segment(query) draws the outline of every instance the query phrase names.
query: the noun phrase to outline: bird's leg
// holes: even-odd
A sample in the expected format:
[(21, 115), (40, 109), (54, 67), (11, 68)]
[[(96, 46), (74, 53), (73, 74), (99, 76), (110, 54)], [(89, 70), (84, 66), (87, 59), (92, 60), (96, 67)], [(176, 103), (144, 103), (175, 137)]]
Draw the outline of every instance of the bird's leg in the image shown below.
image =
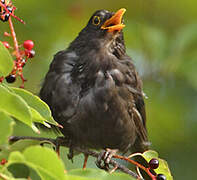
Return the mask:
[[(96, 163), (97, 167), (101, 168), (99, 169), (105, 169), (103, 170), (109, 171), (110, 167), (109, 169), (109, 163), (112, 157), (116, 154), (118, 150), (116, 149), (111, 149), (107, 148), (106, 150), (101, 152), (97, 159)], [(102, 163), (103, 161), (103, 165)]]
[(83, 169), (86, 169), (87, 163), (87, 162), (89, 155), (85, 154), (84, 153), (84, 158)]
[(60, 158), (60, 145), (56, 145), (56, 146), (55, 150), (59, 158)]
[(67, 157), (70, 161), (71, 159), (72, 164), (73, 163), (73, 159), (74, 155), (72, 144), (70, 147), (69, 145), (69, 154), (68, 152)]
[(65, 137), (57, 137), (55, 140), (55, 145), (54, 143), (55, 147), (55, 150), (59, 158), (60, 158), (60, 146), (64, 145), (62, 144), (67, 144), (67, 141)]

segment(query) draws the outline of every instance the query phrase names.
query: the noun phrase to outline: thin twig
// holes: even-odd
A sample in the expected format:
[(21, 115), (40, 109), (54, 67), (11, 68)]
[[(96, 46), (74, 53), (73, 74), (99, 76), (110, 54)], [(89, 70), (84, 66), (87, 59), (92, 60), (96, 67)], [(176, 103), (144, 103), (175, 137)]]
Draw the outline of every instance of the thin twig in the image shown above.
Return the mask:
[(21, 59), (21, 55), (20, 54), (18, 42), (16, 36), (16, 35), (12, 21), (11, 16), (9, 19), (9, 24), (11, 32), (11, 35), (13, 39), (14, 45), (15, 53), (17, 60), (20, 60)]
[(135, 161), (126, 157), (118, 155), (114, 155), (114, 159), (115, 158), (121, 159), (133, 164), (138, 167), (142, 169), (150, 176), (152, 180), (156, 180), (156, 177), (151, 173), (149, 168), (147, 168)]
[[(69, 141), (63, 140), (65, 139), (58, 138), (54, 139), (50, 138), (32, 137), (24, 136), (11, 136), (9, 139), (10, 142), (15, 142), (19, 140), (38, 140), (38, 141), (51, 143), (57, 147), (59, 146), (70, 147), (69, 145)], [(115, 168), (116, 168), (125, 173), (128, 174), (134, 178), (139, 180), (143, 180), (143, 179), (139, 177), (136, 173), (132, 171), (125, 166), (119, 163), (115, 160), (111, 159), (109, 163), (111, 165)], [(98, 158), (100, 154), (100, 153), (93, 151), (77, 147), (73, 147), (74, 150), (85, 154), (93, 157)], [(122, 156), (118, 157), (114, 156), (114, 158), (119, 158), (120, 160)]]

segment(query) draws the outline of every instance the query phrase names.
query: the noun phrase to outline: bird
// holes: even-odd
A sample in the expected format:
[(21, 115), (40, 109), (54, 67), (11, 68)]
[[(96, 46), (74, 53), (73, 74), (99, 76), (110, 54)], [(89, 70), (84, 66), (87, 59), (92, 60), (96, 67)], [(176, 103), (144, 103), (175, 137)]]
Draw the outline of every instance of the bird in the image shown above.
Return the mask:
[(123, 153), (130, 152), (143, 152), (148, 149), (149, 145), (146, 124), (146, 116), (144, 98), (144, 94), (142, 88), (142, 81), (137, 72), (132, 59), (127, 55), (124, 41), (123, 30), (125, 26), (123, 16), (126, 10), (124, 7), (114, 13), (106, 10), (97, 10), (90, 18), (87, 24), (70, 44), (67, 48), (56, 53), (50, 65), (49, 70), (46, 75), (40, 91), (40, 98), (48, 104), (52, 112), (54, 118), (63, 128), (59, 129), (64, 136), (69, 138), (72, 147), (81, 147), (89, 149), (104, 150), (109, 149), (113, 150), (115, 149)]

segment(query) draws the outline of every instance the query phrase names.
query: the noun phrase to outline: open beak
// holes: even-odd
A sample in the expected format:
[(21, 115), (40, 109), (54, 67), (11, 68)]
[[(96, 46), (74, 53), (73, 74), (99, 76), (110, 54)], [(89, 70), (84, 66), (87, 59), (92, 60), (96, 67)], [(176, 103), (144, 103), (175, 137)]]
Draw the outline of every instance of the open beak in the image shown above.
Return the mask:
[(106, 22), (102, 25), (101, 29), (107, 29), (109, 33), (110, 32), (119, 31), (123, 29), (125, 26), (122, 22), (122, 18), (124, 14), (126, 11), (126, 9), (124, 8), (122, 8), (118, 10), (110, 19), (106, 20)]

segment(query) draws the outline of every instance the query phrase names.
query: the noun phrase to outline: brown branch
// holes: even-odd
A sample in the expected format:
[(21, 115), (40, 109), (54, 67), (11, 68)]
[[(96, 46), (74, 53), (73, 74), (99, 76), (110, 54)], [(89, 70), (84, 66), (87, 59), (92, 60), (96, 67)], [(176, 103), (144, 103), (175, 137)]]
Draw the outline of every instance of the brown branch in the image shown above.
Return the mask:
[[(138, 175), (123, 165), (122, 165), (116, 161), (112, 159), (111, 159), (109, 163), (111, 165), (115, 168), (116, 168), (123, 172), (132, 176), (132, 177), (137, 179), (140, 180)], [(99, 154), (98, 152), (97, 154), (97, 152), (84, 149), (79, 148), (75, 148), (76, 151), (81, 152), (88, 155), (93, 157), (98, 158)]]
[[(24, 136), (11, 136), (9, 139), (9, 140), (11, 143), (15, 142), (19, 140), (36, 140), (41, 141), (41, 144), (48, 143), (54, 144), (53, 145), (57, 148), (55, 149), (59, 149), (60, 146), (64, 146), (65, 147), (70, 148), (69, 141), (68, 141), (63, 138), (59, 137), (55, 139), (49, 138), (34, 137)], [(131, 176), (136, 179), (140, 180), (144, 180), (143, 179), (139, 177), (136, 173), (132, 171), (125, 166), (119, 163), (115, 160), (111, 159), (109, 163), (111, 165), (115, 168), (118, 169), (123, 172)], [(74, 148), (72, 149), (77, 151), (93, 157), (98, 158), (100, 154), (100, 153), (93, 151), (89, 151), (91, 150), (84, 149), (77, 147), (72, 147)]]

